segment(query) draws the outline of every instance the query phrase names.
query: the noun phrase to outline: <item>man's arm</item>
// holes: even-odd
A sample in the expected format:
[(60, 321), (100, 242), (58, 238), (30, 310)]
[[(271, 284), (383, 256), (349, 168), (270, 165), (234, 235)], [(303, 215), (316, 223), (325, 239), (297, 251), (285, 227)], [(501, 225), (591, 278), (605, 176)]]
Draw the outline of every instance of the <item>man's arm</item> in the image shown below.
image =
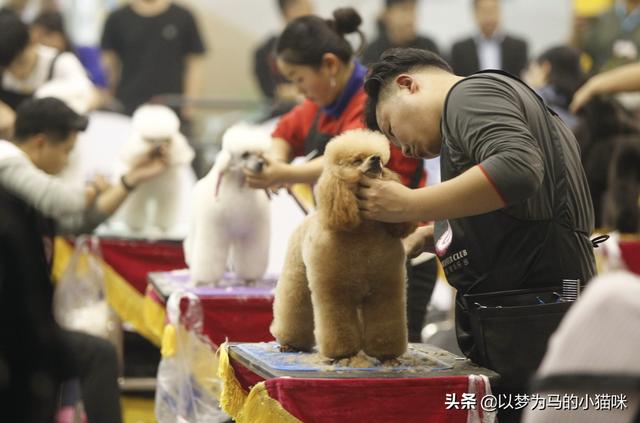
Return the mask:
[(640, 91), (640, 64), (634, 63), (617, 68), (597, 75), (588, 80), (574, 95), (573, 101), (570, 106), (570, 110), (574, 113), (580, 109), (593, 97), (600, 94), (618, 93), (628, 91)]
[(505, 207), (505, 203), (491, 181), (480, 166), (475, 166), (462, 174), (448, 181), (435, 185), (413, 190), (405, 187), (399, 183), (391, 181), (384, 181), (377, 179), (363, 178), (359, 195), (360, 210), (365, 218), (387, 222), (430, 221), (459, 218), (486, 213)]

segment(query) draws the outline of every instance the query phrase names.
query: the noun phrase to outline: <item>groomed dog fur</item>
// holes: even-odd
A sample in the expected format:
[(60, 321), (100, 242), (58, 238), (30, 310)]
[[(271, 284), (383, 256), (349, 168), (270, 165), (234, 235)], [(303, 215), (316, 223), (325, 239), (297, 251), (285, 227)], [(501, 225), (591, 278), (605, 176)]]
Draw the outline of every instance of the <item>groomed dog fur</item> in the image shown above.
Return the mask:
[[(123, 149), (120, 167), (124, 169), (120, 174), (125, 173), (140, 156), (164, 144), (168, 147), (169, 168), (159, 176), (142, 184), (131, 193), (123, 205), (122, 218), (129, 228), (135, 231), (142, 231), (148, 225), (164, 232), (169, 231), (176, 225), (182, 201), (183, 180), (195, 153), (179, 130), (180, 123), (178, 117), (170, 108), (160, 105), (143, 105), (136, 110), (132, 118), (132, 134)], [(156, 202), (154, 215), (149, 215), (147, 205)]]
[(392, 224), (360, 219), (355, 193), (362, 173), (372, 177), (397, 180), (397, 176), (383, 166), (389, 161), (389, 143), (383, 135), (365, 130), (353, 130), (334, 138), (326, 148), (324, 169), (316, 188), (317, 212), (306, 219), (291, 237), (283, 271), (276, 288), (274, 307), (274, 319), (270, 330), (283, 350), (310, 351), (316, 342), (321, 355), (334, 359), (352, 357), (362, 350), (370, 356), (383, 360), (395, 358), (404, 353), (407, 349), (405, 258), (401, 238), (413, 232), (415, 225), (410, 223)]
[(243, 168), (247, 167), (259, 170), (263, 163), (262, 157), (270, 148), (271, 138), (267, 132), (245, 125), (239, 125), (231, 128), (224, 133), (222, 149), (209, 173), (197, 183), (193, 193), (192, 212), (189, 235), (184, 243), (185, 256), (190, 269), (192, 281), (197, 284), (216, 284), (222, 277), (227, 265), (241, 278), (249, 281), (263, 277), (268, 264), (270, 236), (270, 203), (265, 191), (250, 188), (245, 183)]

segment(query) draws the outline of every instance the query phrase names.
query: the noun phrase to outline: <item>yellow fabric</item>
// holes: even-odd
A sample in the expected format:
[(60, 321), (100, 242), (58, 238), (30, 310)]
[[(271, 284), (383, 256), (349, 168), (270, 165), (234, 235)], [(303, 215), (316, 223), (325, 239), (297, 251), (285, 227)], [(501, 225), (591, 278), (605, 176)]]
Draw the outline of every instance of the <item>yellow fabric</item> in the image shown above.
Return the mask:
[(149, 336), (155, 339), (162, 339), (163, 336), (166, 318), (166, 311), (163, 304), (160, 304), (148, 295), (145, 295), (143, 300), (142, 313), (143, 324), (150, 334)]
[(218, 350), (219, 361), (218, 374), (223, 383), (220, 403), (221, 409), (231, 416), (239, 423), (299, 423), (300, 421), (285, 410), (282, 405), (268, 395), (265, 383), (261, 382), (252, 387), (251, 391), (248, 395), (237, 380), (233, 369), (230, 364), (227, 348), (227, 342), (222, 344)]
[(604, 12), (614, 4), (614, 0), (574, 0), (573, 2), (575, 14), (579, 16), (590, 17), (598, 15)]
[(242, 408), (247, 397), (247, 394), (236, 379), (234, 371), (230, 364), (227, 349), (227, 343), (225, 342), (218, 348), (218, 376), (222, 382), (222, 388), (220, 398), (220, 406), (223, 411), (235, 418), (238, 416)]
[[(131, 324), (139, 334), (143, 336), (159, 347), (161, 343), (162, 328), (158, 331), (156, 327), (152, 331), (146, 324), (143, 311), (144, 309), (144, 297), (105, 262), (101, 261), (104, 274), (105, 289), (107, 299), (110, 305), (122, 320)], [(73, 248), (64, 238), (56, 237), (55, 242), (55, 252), (52, 270), (52, 274), (54, 281), (59, 280), (63, 274), (73, 253)], [(162, 314), (162, 319), (164, 322), (164, 314)]]
[(175, 356), (177, 347), (176, 342), (176, 328), (173, 324), (169, 324), (165, 326), (163, 335), (162, 340), (161, 350), (161, 354), (163, 358), (169, 358)]
[(121, 401), (123, 416), (123, 423), (156, 423), (154, 404), (154, 400), (142, 398), (124, 396), (121, 397)]
[(301, 421), (286, 411), (279, 402), (270, 397), (266, 388), (265, 382), (258, 382), (251, 390), (240, 413), (236, 418), (237, 423), (300, 423)]

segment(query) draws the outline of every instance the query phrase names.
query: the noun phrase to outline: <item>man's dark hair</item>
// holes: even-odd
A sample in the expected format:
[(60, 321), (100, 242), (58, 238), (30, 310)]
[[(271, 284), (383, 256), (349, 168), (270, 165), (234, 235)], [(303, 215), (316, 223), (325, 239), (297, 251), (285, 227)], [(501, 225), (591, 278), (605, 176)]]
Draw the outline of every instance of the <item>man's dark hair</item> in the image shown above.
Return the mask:
[(369, 72), (365, 81), (364, 88), (368, 96), (365, 108), (365, 118), (367, 126), (373, 130), (380, 130), (377, 121), (376, 114), (376, 110), (380, 97), (381, 93), (388, 84), (396, 77), (401, 74), (409, 72), (415, 68), (430, 67), (434, 67), (452, 73), (452, 70), (448, 63), (438, 55), (429, 51), (412, 48), (393, 48), (385, 51), (381, 56), (378, 62), (371, 64), (369, 68)]
[(324, 54), (333, 53), (343, 62), (348, 63), (354, 54), (353, 48), (347, 40), (344, 35), (356, 32), (360, 35), (361, 41), (360, 50), (364, 42), (364, 34), (358, 29), (363, 20), (354, 8), (340, 8), (333, 12), (334, 19), (324, 19), (314, 15), (300, 17), (289, 23), (278, 39), (276, 47), (276, 54), (286, 62), (291, 64), (317, 67), (321, 65)]
[(556, 92), (564, 97), (564, 107), (568, 108), (576, 91), (585, 82), (585, 78), (581, 63), (581, 55), (580, 51), (568, 46), (558, 46), (549, 49), (540, 55), (536, 61), (539, 65), (547, 61), (550, 65), (550, 72), (548, 78), (548, 83), (554, 88)]
[(14, 138), (17, 143), (24, 142), (30, 137), (39, 134), (45, 134), (53, 142), (64, 142), (73, 132), (84, 131), (88, 125), (88, 119), (84, 116), (78, 114), (59, 99), (48, 97), (50, 98), (35, 99), (25, 100), (16, 110), (16, 117)]
[(18, 15), (10, 9), (4, 8), (0, 10), (0, 68), (9, 66), (25, 49), (29, 43), (30, 36), (27, 25), (21, 21)]

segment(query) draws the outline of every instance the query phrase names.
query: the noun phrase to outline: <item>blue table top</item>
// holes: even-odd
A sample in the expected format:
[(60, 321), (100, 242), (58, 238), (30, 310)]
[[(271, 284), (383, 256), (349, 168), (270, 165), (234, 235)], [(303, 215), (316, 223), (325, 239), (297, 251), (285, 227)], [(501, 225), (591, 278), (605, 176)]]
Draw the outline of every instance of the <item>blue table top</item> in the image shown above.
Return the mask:
[(333, 361), (321, 356), (316, 352), (309, 353), (297, 352), (280, 352), (278, 343), (273, 342), (267, 343), (244, 343), (232, 344), (233, 356), (242, 358), (243, 364), (248, 364), (264, 376), (275, 375), (280, 376), (313, 377), (388, 377), (423, 376), (429, 373), (436, 373), (454, 368), (453, 362), (459, 358), (443, 350), (421, 344), (410, 344), (406, 354), (389, 363), (380, 363), (377, 359), (369, 357), (362, 353), (353, 358)]

